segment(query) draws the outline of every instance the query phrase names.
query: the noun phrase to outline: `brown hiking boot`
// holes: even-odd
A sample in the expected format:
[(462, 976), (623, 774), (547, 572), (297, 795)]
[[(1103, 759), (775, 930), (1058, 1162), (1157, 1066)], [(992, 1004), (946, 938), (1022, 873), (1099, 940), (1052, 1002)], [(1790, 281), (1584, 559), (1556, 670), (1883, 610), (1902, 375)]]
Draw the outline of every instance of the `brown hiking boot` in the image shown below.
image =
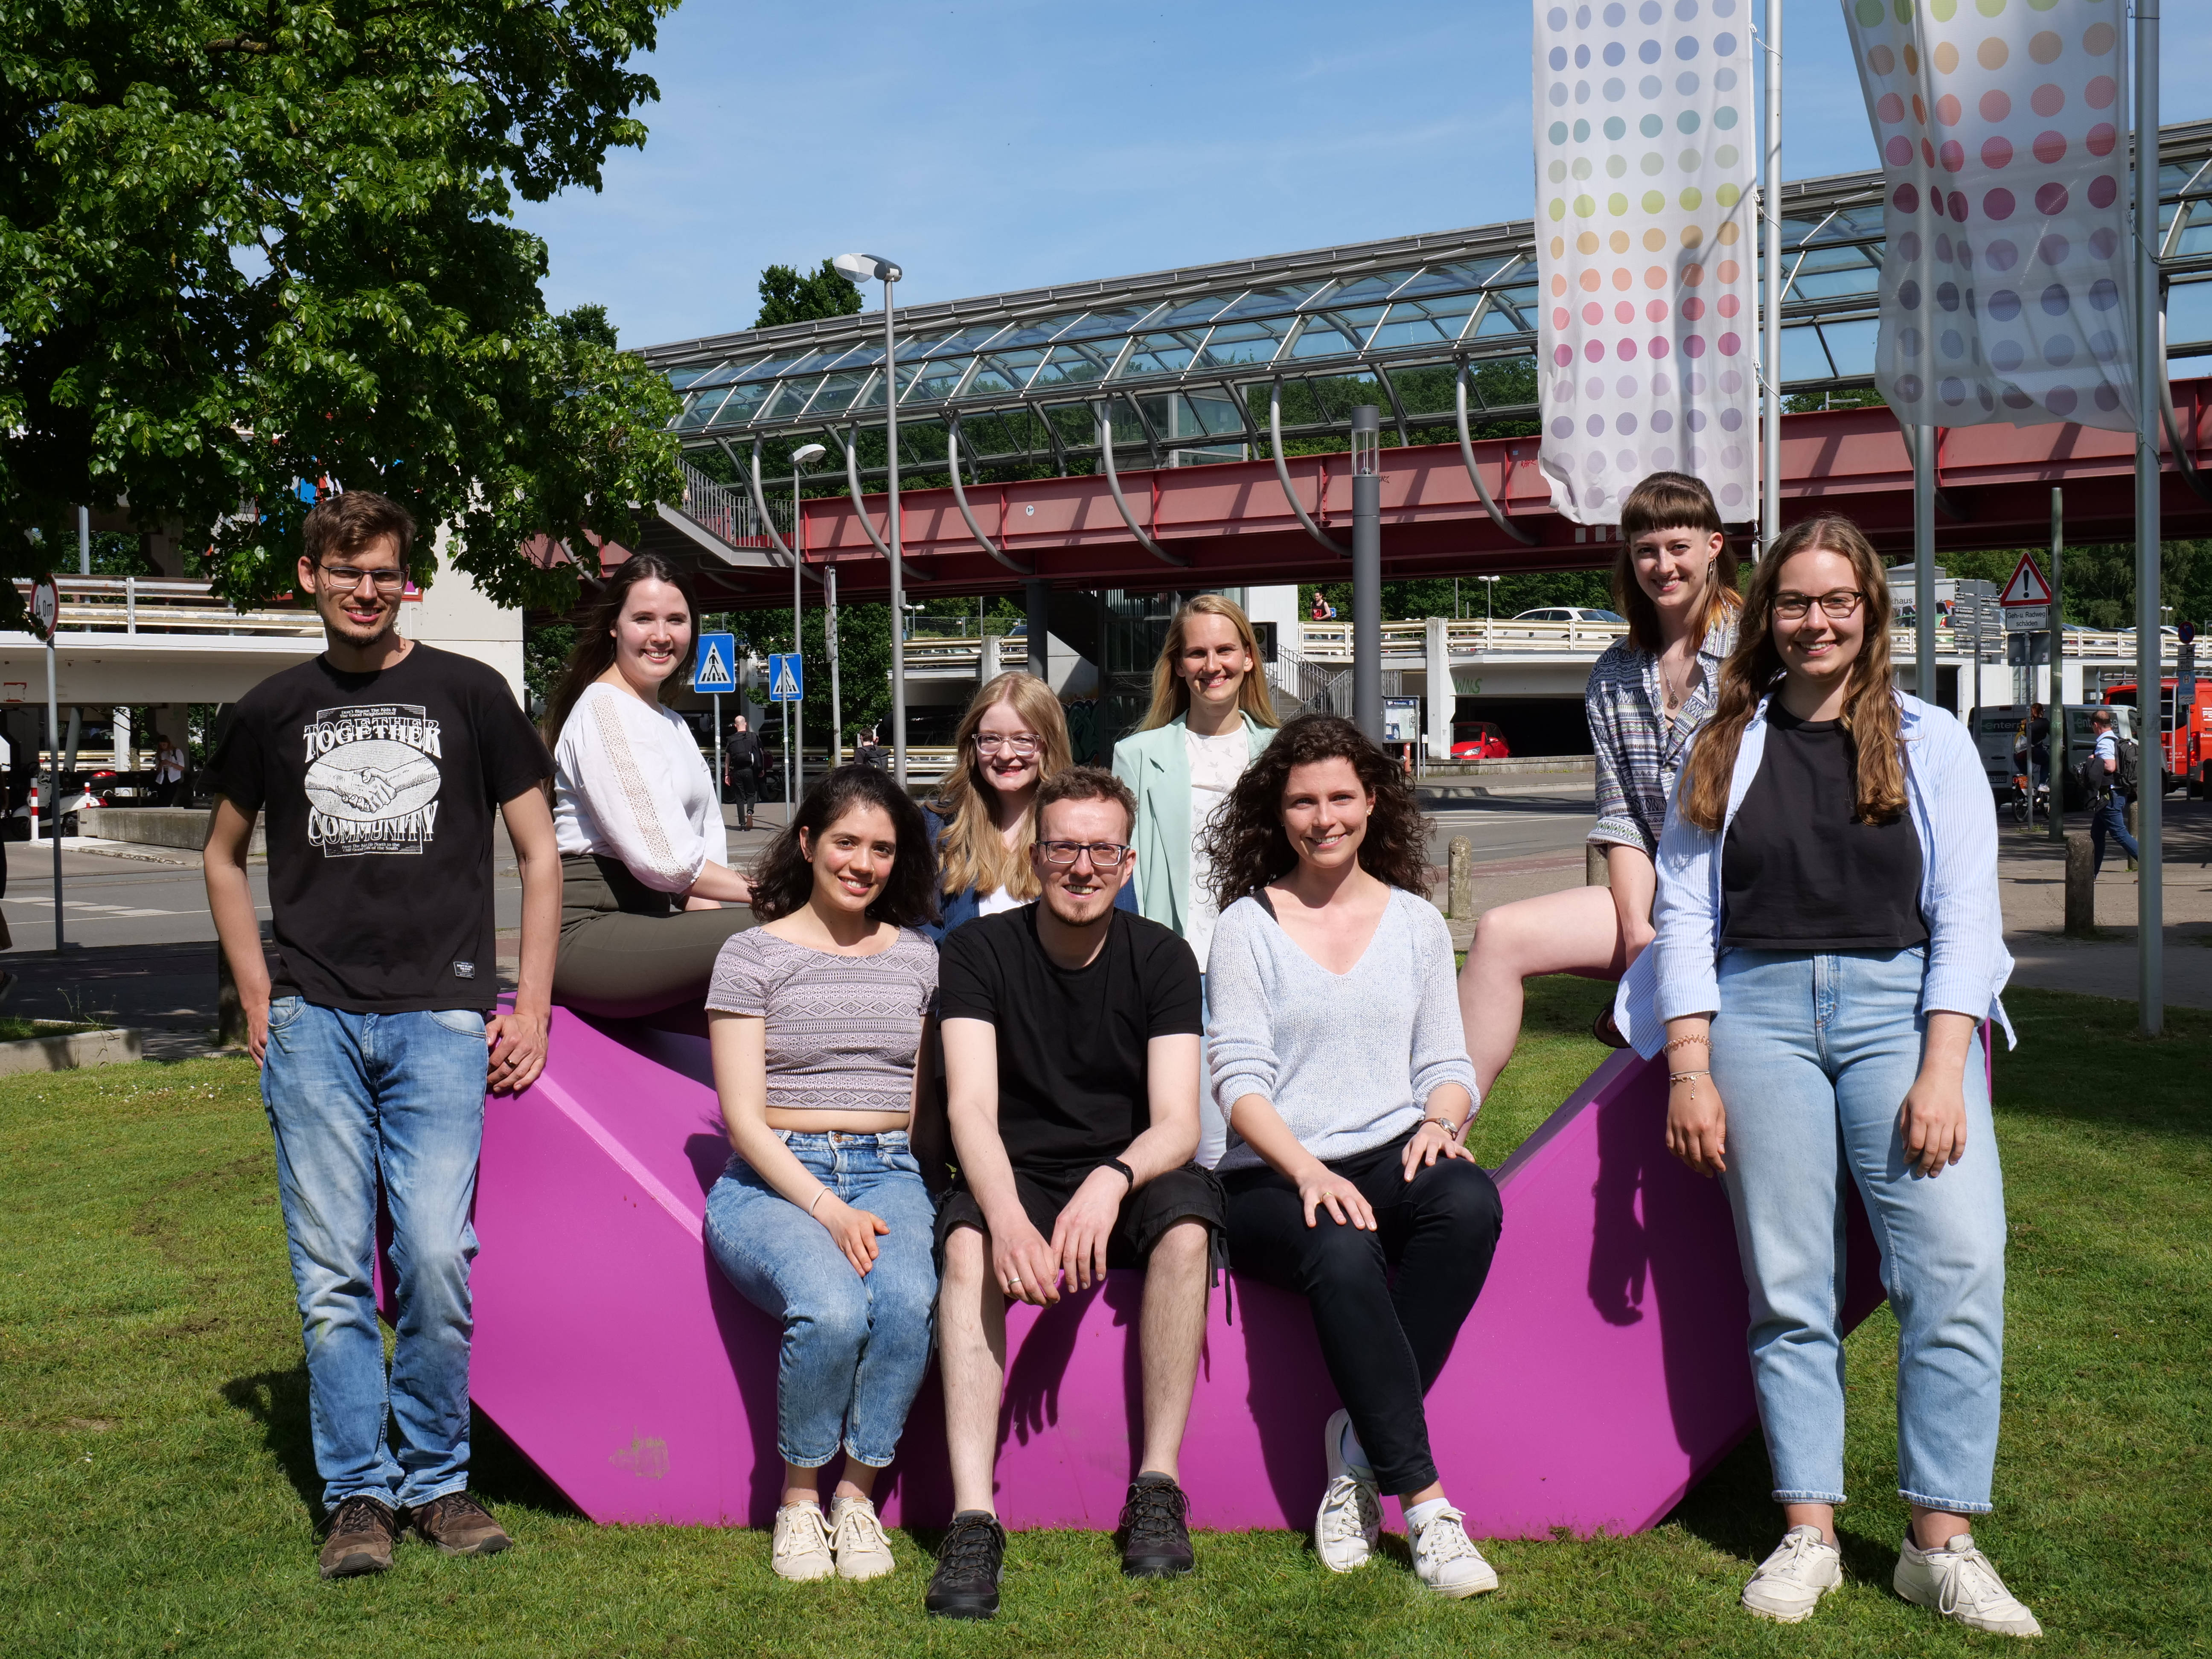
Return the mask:
[(416, 1534), (447, 1554), (474, 1556), (493, 1554), (510, 1547), (514, 1540), (478, 1500), (465, 1491), (448, 1493), (412, 1510), (411, 1518)]
[(393, 1509), (371, 1497), (357, 1494), (343, 1501), (331, 1518), (327, 1535), (318, 1557), (321, 1577), (326, 1580), (386, 1571), (392, 1565), (393, 1547), (401, 1529)]

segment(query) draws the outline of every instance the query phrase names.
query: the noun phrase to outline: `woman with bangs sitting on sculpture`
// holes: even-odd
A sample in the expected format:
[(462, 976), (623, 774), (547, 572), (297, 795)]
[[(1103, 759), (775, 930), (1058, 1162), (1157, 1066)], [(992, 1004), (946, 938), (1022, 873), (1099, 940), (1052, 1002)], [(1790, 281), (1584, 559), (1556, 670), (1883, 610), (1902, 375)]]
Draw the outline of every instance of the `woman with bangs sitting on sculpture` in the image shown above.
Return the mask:
[(630, 1018), (701, 1001), (725, 940), (753, 924), (749, 881), (732, 867), (718, 791), (690, 727), (659, 698), (692, 659), (696, 610), (686, 576), (665, 557), (635, 553), (613, 573), (579, 635), (544, 725), (555, 749), (555, 825), (563, 866), (562, 921), (552, 989), (554, 1001), (587, 1014)]

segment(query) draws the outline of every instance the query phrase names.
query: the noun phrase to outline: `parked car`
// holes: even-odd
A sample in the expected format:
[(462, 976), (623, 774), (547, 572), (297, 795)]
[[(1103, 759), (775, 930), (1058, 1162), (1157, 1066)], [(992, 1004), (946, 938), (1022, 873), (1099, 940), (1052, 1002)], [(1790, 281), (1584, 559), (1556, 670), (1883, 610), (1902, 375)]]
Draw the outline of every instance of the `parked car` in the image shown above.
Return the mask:
[(1454, 759), (1492, 759), (1510, 757), (1510, 748), (1499, 728), (1493, 723), (1486, 721), (1455, 722), (1451, 753)]
[(1519, 613), (1511, 620), (1561, 623), (1584, 623), (1626, 626), (1626, 618), (1607, 609), (1580, 606), (1552, 606), (1535, 609)]

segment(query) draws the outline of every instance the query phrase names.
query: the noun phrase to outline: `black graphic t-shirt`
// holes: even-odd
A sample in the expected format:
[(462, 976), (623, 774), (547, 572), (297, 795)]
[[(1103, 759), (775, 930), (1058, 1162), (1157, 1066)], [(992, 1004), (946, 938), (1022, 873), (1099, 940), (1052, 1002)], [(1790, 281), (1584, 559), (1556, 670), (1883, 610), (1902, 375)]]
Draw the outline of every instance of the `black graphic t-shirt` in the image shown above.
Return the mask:
[(493, 822), (497, 807), (540, 783), (553, 769), (544, 745), (499, 673), (478, 661), (417, 643), (397, 663), (377, 673), (343, 673), (322, 657), (265, 679), (234, 707), (211, 764), (214, 789), (242, 811), (264, 815), (275, 943), (272, 993), (357, 1013), (493, 1008), (497, 994), (492, 872)]

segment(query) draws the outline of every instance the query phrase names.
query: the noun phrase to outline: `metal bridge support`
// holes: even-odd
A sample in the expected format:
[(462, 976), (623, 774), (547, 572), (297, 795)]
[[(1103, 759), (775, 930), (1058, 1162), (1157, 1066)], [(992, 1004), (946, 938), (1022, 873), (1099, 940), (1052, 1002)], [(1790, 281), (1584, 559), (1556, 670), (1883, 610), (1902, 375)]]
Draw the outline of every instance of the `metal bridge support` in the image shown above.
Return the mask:
[(1049, 657), (1050, 623), (1050, 584), (1047, 580), (1030, 578), (1024, 583), (1026, 620), (1027, 672), (1051, 686), (1053, 683)]
[(1447, 618), (1433, 617), (1426, 619), (1425, 631), (1425, 658), (1426, 691), (1425, 747), (1429, 759), (1447, 762), (1451, 758), (1455, 695), (1449, 654), (1449, 623)]

